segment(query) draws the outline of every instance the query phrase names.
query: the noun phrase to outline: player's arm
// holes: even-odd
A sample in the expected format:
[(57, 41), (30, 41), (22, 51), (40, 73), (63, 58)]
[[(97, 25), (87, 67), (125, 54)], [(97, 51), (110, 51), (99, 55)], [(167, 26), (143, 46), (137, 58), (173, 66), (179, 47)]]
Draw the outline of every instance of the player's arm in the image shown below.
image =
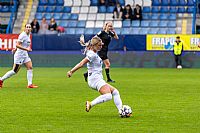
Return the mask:
[(70, 77), (71, 77), (73, 73), (82, 67), (87, 63), (89, 62), (88, 58), (85, 58), (74, 67), (69, 71), (67, 72), (67, 76)]
[(117, 34), (113, 28), (110, 32), (111, 36), (116, 39), (120, 39), (119, 38)]
[(16, 45), (16, 49), (17, 48), (30, 52), (28, 51), (32, 51), (32, 49), (30, 47), (26, 48), (22, 47), (22, 42), (18, 41)]

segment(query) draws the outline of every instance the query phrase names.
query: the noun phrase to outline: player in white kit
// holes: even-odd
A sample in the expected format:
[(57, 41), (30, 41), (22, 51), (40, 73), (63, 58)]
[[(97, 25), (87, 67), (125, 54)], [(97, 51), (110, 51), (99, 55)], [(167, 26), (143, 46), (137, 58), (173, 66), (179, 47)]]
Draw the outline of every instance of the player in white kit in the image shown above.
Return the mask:
[[(99, 91), (99, 92), (101, 95), (97, 97), (97, 98), (90, 102), (91, 101), (86, 101), (86, 110), (88, 113), (90, 109), (97, 104), (101, 103), (114, 99), (114, 102), (119, 112), (122, 106), (122, 101), (120, 97), (119, 91), (114, 87), (110, 85), (103, 80), (102, 69), (102, 59), (98, 56), (97, 52), (100, 50), (101, 50), (103, 44), (101, 39), (99, 37), (95, 36), (87, 43), (83, 43), (85, 44), (87, 49), (86, 52), (86, 57), (79, 63), (73, 68), (69, 71), (67, 72), (67, 76), (69, 77), (73, 76), (71, 75), (80, 68), (87, 63), (88, 75), (88, 85), (93, 89)], [(84, 42), (79, 41), (82, 43)]]
[(27, 77), (28, 83), (27, 88), (36, 88), (39, 86), (32, 84), (33, 73), (32, 66), (32, 62), (28, 54), (28, 52), (32, 51), (31, 47), (30, 46), (31, 42), (30, 37), (31, 30), (31, 26), (30, 24), (26, 24), (25, 27), (25, 31), (24, 31), (18, 36), (18, 40), (16, 45), (16, 49), (14, 51), (13, 49), (14, 56), (14, 60), (13, 69), (7, 72), (4, 76), (0, 78), (0, 88), (4, 87), (3, 86), (3, 81), (9, 78), (17, 73), (21, 67), (22, 63), (23, 64), (26, 66), (27, 70)]

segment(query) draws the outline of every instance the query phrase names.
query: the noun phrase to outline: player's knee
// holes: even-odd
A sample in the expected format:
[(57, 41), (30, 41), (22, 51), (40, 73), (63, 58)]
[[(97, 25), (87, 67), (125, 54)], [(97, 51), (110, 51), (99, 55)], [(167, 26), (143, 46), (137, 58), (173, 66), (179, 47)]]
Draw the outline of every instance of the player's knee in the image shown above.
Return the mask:
[(119, 95), (119, 91), (116, 89), (114, 89), (112, 93), (113, 97), (115, 95)]
[(112, 100), (112, 94), (110, 93), (108, 93), (103, 95), (107, 96), (106, 97), (107, 102), (108, 100)]

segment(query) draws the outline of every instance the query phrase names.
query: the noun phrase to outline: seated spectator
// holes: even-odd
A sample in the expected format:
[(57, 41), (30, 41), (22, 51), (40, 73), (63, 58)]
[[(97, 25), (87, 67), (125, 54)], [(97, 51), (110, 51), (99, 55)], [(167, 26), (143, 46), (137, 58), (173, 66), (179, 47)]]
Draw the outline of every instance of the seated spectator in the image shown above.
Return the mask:
[(106, 0), (99, 0), (99, 6), (107, 6)]
[(50, 22), (48, 26), (48, 30), (51, 31), (48, 33), (53, 34), (57, 33), (57, 23), (56, 23), (54, 18), (51, 18)]
[(107, 6), (115, 6), (116, 5), (116, 1), (114, 0), (107, 0)]
[(142, 13), (141, 6), (137, 4), (136, 3), (136, 7), (134, 9), (133, 20), (142, 20)]
[(32, 33), (38, 33), (38, 32), (40, 28), (40, 26), (36, 18), (31, 22)]
[(121, 20), (122, 19), (123, 9), (119, 3), (117, 3), (115, 9), (114, 7), (113, 18), (116, 19), (120, 19)]
[(45, 18), (43, 18), (41, 23), (40, 26), (39, 34), (46, 34), (48, 29), (48, 23), (47, 23)]
[(123, 11), (122, 19), (124, 20), (127, 19), (132, 19), (132, 9), (129, 3), (128, 5), (126, 5)]

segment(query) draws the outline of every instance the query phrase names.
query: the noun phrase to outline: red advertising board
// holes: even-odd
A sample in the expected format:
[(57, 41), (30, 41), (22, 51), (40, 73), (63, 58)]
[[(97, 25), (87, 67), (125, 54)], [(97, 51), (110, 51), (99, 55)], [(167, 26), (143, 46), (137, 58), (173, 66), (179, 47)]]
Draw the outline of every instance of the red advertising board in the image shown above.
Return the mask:
[[(0, 50), (11, 50), (16, 48), (16, 46), (19, 34), (0, 34)], [(32, 39), (32, 36), (31, 37)]]

